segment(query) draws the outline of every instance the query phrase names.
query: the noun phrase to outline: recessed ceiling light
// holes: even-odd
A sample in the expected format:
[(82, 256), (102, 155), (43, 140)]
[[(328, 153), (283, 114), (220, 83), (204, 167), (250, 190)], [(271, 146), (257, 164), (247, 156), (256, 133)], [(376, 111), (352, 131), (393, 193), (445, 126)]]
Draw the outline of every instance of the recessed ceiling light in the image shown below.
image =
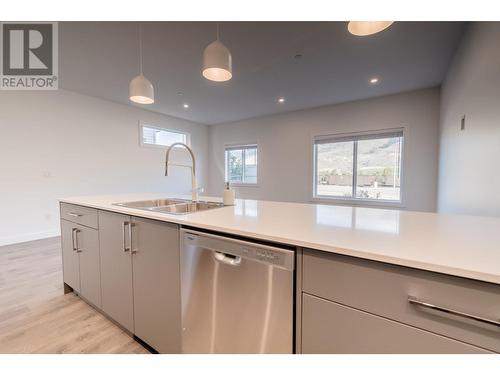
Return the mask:
[(188, 107), (189, 109), (189, 104), (185, 103), (184, 105), (183, 103), (183, 107), (187, 109)]
[(278, 100), (279, 103), (284, 103), (285, 101), (286, 100), (282, 97), (281, 96)]
[(379, 78), (378, 77), (374, 77), (370, 79), (370, 83), (373, 84), (375, 84), (379, 82)]

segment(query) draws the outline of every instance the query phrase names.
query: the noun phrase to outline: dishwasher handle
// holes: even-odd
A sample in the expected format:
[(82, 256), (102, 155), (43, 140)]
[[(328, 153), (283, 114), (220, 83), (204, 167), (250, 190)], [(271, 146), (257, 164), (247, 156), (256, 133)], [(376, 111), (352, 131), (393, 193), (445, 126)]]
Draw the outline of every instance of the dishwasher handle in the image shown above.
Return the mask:
[(232, 266), (238, 266), (240, 265), (242, 260), (241, 256), (235, 256), (230, 254), (226, 254), (215, 250), (214, 255), (214, 259), (224, 264)]

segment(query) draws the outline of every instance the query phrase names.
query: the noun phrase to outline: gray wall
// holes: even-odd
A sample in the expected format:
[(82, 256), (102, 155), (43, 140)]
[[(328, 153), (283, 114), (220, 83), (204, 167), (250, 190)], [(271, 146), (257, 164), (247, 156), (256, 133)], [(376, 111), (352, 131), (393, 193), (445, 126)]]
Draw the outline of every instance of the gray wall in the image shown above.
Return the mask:
[(210, 143), (209, 183), (208, 192), (213, 195), (221, 195), (224, 181), (224, 146), (228, 144), (257, 142), (259, 147), (259, 182), (257, 187), (237, 187), (237, 197), (281, 201), (312, 202), (312, 138), (316, 135), (405, 127), (406, 131), (403, 180), (403, 196), (405, 208), (412, 210), (434, 211), (436, 207), (436, 190), (438, 155), (438, 136), (440, 93), (438, 87), (372, 99), (335, 105), (230, 123), (211, 126), (209, 131)]
[[(500, 216), (500, 175), (499, 171), (500, 151), (500, 23), (481, 22), (472, 24), (467, 31), (442, 87), (440, 134), (440, 146), (438, 196), (438, 208), (439, 212)], [(460, 131), (460, 120), (464, 114), (466, 118), (466, 130)]]
[[(164, 176), (164, 149), (139, 146), (139, 120), (146, 121), (152, 124), (186, 131), (191, 134), (191, 141), (199, 162), (198, 174), (201, 187), (205, 184), (208, 150), (208, 130), (207, 126), (100, 99), (63, 90), (51, 92), (30, 91), (20, 92), (0, 91), (0, 208), (0, 245), (57, 235), (59, 231), (58, 197), (81, 195), (163, 191), (167, 192), (190, 193), (190, 170), (182, 168), (172, 168), (172, 172), (168, 178)], [(184, 163), (185, 151), (180, 151), (174, 156)]]

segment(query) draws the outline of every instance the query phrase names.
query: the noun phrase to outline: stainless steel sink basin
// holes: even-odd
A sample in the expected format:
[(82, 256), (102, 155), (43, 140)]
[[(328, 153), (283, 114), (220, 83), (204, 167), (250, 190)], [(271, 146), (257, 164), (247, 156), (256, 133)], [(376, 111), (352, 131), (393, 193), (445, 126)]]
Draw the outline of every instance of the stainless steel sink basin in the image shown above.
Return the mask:
[(220, 207), (224, 207), (222, 203), (212, 202), (185, 202), (183, 203), (178, 203), (176, 204), (152, 209), (152, 211), (173, 214), (185, 214), (194, 212), (207, 210)]
[(121, 206), (131, 208), (146, 209), (150, 210), (154, 208), (167, 206), (179, 203), (183, 203), (187, 201), (179, 199), (158, 199), (154, 200), (137, 201), (131, 202), (117, 203), (114, 205)]
[(139, 201), (118, 203), (114, 204), (114, 205), (131, 208), (170, 214), (185, 214), (212, 209), (220, 207), (223, 207), (223, 203), (202, 201), (194, 202), (189, 200), (175, 199), (166, 198), (168, 199), (163, 199)]

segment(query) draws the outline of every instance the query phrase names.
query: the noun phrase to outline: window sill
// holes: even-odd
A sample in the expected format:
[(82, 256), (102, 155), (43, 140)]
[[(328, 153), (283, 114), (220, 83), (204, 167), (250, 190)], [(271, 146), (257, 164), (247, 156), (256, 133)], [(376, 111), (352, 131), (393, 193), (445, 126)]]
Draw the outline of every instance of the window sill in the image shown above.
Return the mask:
[(230, 186), (233, 187), (259, 187), (258, 183), (230, 183)]
[[(166, 150), (170, 148), (172, 146), (170, 145), (164, 145), (145, 143), (141, 143), (140, 145), (141, 147), (150, 148), (161, 149)], [(177, 147), (172, 150), (172, 151), (176, 151), (178, 150), (183, 151), (183, 148)], [(188, 143), (185, 144), (190, 147), (192, 146)]]
[(402, 209), (406, 208), (402, 201), (376, 200), (363, 199), (349, 198), (333, 197), (319, 196), (315, 196), (311, 198), (311, 202), (316, 203), (325, 203), (341, 205), (358, 206), (362, 207), (385, 208)]

